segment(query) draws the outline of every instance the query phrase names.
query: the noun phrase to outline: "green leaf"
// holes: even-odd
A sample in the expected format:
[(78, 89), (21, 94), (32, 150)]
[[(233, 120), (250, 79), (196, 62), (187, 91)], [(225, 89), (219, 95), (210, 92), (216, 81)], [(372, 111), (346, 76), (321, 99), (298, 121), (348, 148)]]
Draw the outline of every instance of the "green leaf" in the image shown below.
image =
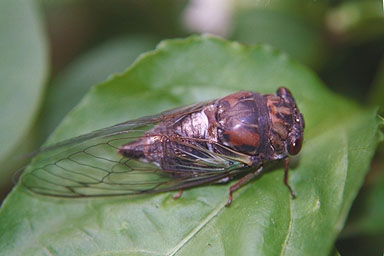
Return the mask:
[[(384, 167), (384, 145), (382, 142), (379, 146), (371, 166), (371, 168), (365, 182), (364, 187), (355, 201), (348, 221), (341, 235), (342, 238), (351, 238), (358, 239), (362, 237), (364, 238), (359, 241), (369, 240), (366, 244), (367, 248), (373, 249), (373, 244), (375, 239), (371, 238), (376, 235), (378, 236), (384, 234), (384, 206), (382, 203), (384, 199), (384, 175), (383, 171)], [(381, 128), (381, 142), (383, 141), (384, 123), (383, 117), (379, 116), (379, 128)], [(376, 247), (378, 247), (377, 254), (382, 247), (381, 239), (376, 236), (377, 243)]]
[[(286, 52), (295, 58), (308, 65), (315, 67), (320, 67), (327, 53), (322, 32), (320, 29), (304, 18), (294, 14), (293, 11), (289, 12), (276, 9), (259, 7), (252, 9), (247, 8), (236, 13), (234, 20), (234, 30), (232, 38), (248, 44), (261, 43), (266, 43)], [(302, 6), (304, 3), (296, 4)], [(283, 1), (283, 5), (287, 2)]]
[(383, 56), (380, 64), (375, 75), (373, 83), (371, 87), (371, 90), (369, 94), (369, 99), (371, 104), (377, 104), (384, 108), (384, 56)]
[(47, 73), (47, 49), (42, 27), (40, 23), (40, 18), (33, 0), (32, 1), (23, 0), (17, 1), (4, 0), (0, 2), (0, 75), (1, 79), (0, 94), (0, 158), (1, 170), (3, 174), (0, 184), (0, 188), (10, 181), (9, 174), (5, 173), (10, 166), (10, 160), (14, 154), (20, 154), (26, 147), (27, 134), (31, 128), (36, 117), (42, 96), (45, 81)]
[(295, 160), (289, 181), (299, 196), (293, 201), (287, 189), (283, 184), (283, 172), (281, 168), (264, 174), (261, 178), (250, 183), (236, 192), (231, 207), (225, 207), (230, 184), (199, 187), (185, 191), (180, 199), (174, 200), (171, 193), (165, 193), (135, 197), (119, 197), (70, 200), (46, 197), (30, 193), (20, 186), (16, 187), (3, 204), (0, 213), (0, 254), (10, 255), (21, 254), (81, 255), (88, 254), (129, 255), (278, 255), (326, 255), (332, 251), (334, 242), (343, 225), (349, 209), (361, 185), (378, 141), (376, 109), (362, 109), (353, 103), (328, 91), (311, 71), (281, 53), (263, 45), (249, 47), (209, 36), (195, 37), (185, 39), (164, 41), (156, 50), (143, 56), (128, 70), (93, 88), (76, 108), (66, 118), (50, 139), (50, 143), (143, 115), (156, 113), (169, 108), (223, 96), (237, 90), (251, 90), (263, 93), (274, 93), (279, 86), (285, 86), (291, 89), (306, 120), (305, 140), (302, 152)]
[[(364, 235), (381, 234), (384, 232), (384, 207), (382, 203), (384, 198), (384, 176), (381, 172), (375, 175), (376, 181), (369, 187), (364, 195), (363, 199), (359, 204), (362, 208), (359, 216), (354, 219), (350, 224), (345, 231), (345, 235), (359, 235), (366, 234)], [(379, 164), (380, 172), (384, 166), (381, 162)]]
[(155, 48), (155, 40), (149, 37), (143, 36), (119, 37), (108, 41), (81, 56), (76, 60), (63, 72), (53, 80), (52, 84), (48, 89), (41, 116), (39, 131), (42, 138), (50, 134), (63, 118), (81, 99), (86, 93), (92, 85), (99, 83), (107, 79), (111, 74), (124, 71), (127, 67), (131, 65), (136, 58), (142, 53)]

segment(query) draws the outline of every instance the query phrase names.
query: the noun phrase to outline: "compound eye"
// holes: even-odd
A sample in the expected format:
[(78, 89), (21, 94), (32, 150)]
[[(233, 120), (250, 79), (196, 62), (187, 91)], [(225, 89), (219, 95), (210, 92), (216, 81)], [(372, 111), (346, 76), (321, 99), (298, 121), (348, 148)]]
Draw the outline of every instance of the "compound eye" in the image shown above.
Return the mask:
[(289, 154), (294, 155), (298, 154), (301, 149), (302, 145), (302, 138), (299, 138), (293, 141), (291, 141), (291, 142), (288, 149)]

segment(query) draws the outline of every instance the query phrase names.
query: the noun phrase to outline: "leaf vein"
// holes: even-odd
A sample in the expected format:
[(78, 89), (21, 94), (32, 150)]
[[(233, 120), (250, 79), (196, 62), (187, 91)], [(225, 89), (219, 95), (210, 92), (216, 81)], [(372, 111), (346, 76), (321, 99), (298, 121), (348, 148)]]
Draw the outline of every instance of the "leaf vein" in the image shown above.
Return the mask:
[(198, 225), (183, 239), (174, 247), (172, 251), (171, 251), (166, 255), (171, 256), (175, 255), (184, 245), (185, 245), (205, 226), (216, 216), (217, 216), (220, 211), (224, 208), (225, 208), (225, 203), (222, 203), (215, 209)]
[(287, 249), (289, 240), (291, 236), (292, 231), (293, 215), (293, 203), (292, 198), (290, 198), (289, 209), (289, 221), (287, 234), (284, 241), (282, 245), (282, 249), (280, 255), (285, 255), (286, 249)]

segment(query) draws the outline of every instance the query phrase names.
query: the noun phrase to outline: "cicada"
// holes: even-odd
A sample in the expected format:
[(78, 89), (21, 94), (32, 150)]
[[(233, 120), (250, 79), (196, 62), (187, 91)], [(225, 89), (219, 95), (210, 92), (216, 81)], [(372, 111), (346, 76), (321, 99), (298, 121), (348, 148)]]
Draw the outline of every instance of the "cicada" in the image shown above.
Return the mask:
[(227, 205), (231, 205), (233, 192), (262, 172), (265, 163), (283, 159), (285, 164), (284, 181), (293, 198), (295, 193), (288, 183), (289, 155), (299, 154), (303, 140), (304, 120), (291, 93), (287, 88), (281, 87), (273, 94), (262, 94), (246, 91), (240, 91), (218, 99), (161, 113), (157, 115), (132, 120), (86, 134), (42, 149), (21, 178), (22, 185), (35, 193), (60, 197), (88, 197), (145, 194), (169, 191), (178, 191), (175, 197), (179, 197), (184, 189), (214, 183), (222, 183), (240, 177), (239, 181), (230, 187)]

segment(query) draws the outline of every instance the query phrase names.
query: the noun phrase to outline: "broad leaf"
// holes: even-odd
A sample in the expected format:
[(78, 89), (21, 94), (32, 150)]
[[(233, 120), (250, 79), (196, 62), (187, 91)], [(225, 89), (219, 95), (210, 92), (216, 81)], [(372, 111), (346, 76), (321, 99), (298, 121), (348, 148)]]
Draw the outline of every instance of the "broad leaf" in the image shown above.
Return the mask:
[(25, 151), (27, 147), (28, 141), (27, 135), (36, 117), (42, 97), (47, 71), (47, 49), (38, 11), (33, 1), (18, 1), (2, 0), (0, 4), (0, 74), (1, 80), (0, 95), (0, 159), (2, 178), (0, 181), (0, 188), (11, 181), (10, 175), (6, 172), (13, 163), (12, 160), (15, 155)]
[(225, 208), (229, 184), (200, 187), (185, 191), (180, 199), (174, 200), (171, 193), (144, 196), (83, 199), (65, 199), (45, 197), (30, 193), (18, 185), (4, 203), (0, 213), (0, 253), (7, 255), (23, 254), (80, 255), (90, 254), (135, 255), (277, 255), (325, 255), (331, 252), (335, 240), (343, 225), (351, 204), (361, 185), (378, 141), (378, 123), (375, 109), (362, 109), (353, 103), (328, 91), (311, 71), (270, 47), (261, 45), (250, 47), (207, 36), (165, 41), (155, 50), (143, 56), (128, 70), (93, 88), (76, 108), (68, 116), (50, 139), (50, 143), (77, 135), (143, 115), (156, 113), (169, 108), (219, 97), (240, 90), (251, 90), (263, 93), (274, 93), (279, 86), (285, 86), (292, 90), (306, 121), (305, 140), (302, 152), (295, 160), (289, 181), (299, 196), (294, 201), (283, 183), (283, 173), (281, 168), (265, 173), (261, 178), (250, 183), (236, 192), (231, 207)]
[[(296, 16), (291, 12), (285, 12), (277, 8), (259, 8), (246, 8), (236, 13), (235, 18), (234, 31), (232, 37), (242, 42), (249, 43), (263, 42), (285, 51), (290, 55), (303, 62), (314, 67), (321, 66), (323, 59), (328, 53), (322, 38), (322, 31), (303, 18)], [(321, 17), (321, 12), (315, 15)], [(302, 3), (296, 4), (302, 6)], [(317, 5), (315, 8), (320, 9)]]
[(107, 79), (111, 74), (123, 71), (142, 53), (154, 48), (155, 42), (153, 38), (142, 36), (130, 36), (117, 38), (110, 40), (91, 50), (74, 61), (68, 68), (55, 78), (48, 89), (41, 116), (39, 133), (43, 139), (53, 130), (64, 117), (83, 97), (92, 85), (99, 83)]

